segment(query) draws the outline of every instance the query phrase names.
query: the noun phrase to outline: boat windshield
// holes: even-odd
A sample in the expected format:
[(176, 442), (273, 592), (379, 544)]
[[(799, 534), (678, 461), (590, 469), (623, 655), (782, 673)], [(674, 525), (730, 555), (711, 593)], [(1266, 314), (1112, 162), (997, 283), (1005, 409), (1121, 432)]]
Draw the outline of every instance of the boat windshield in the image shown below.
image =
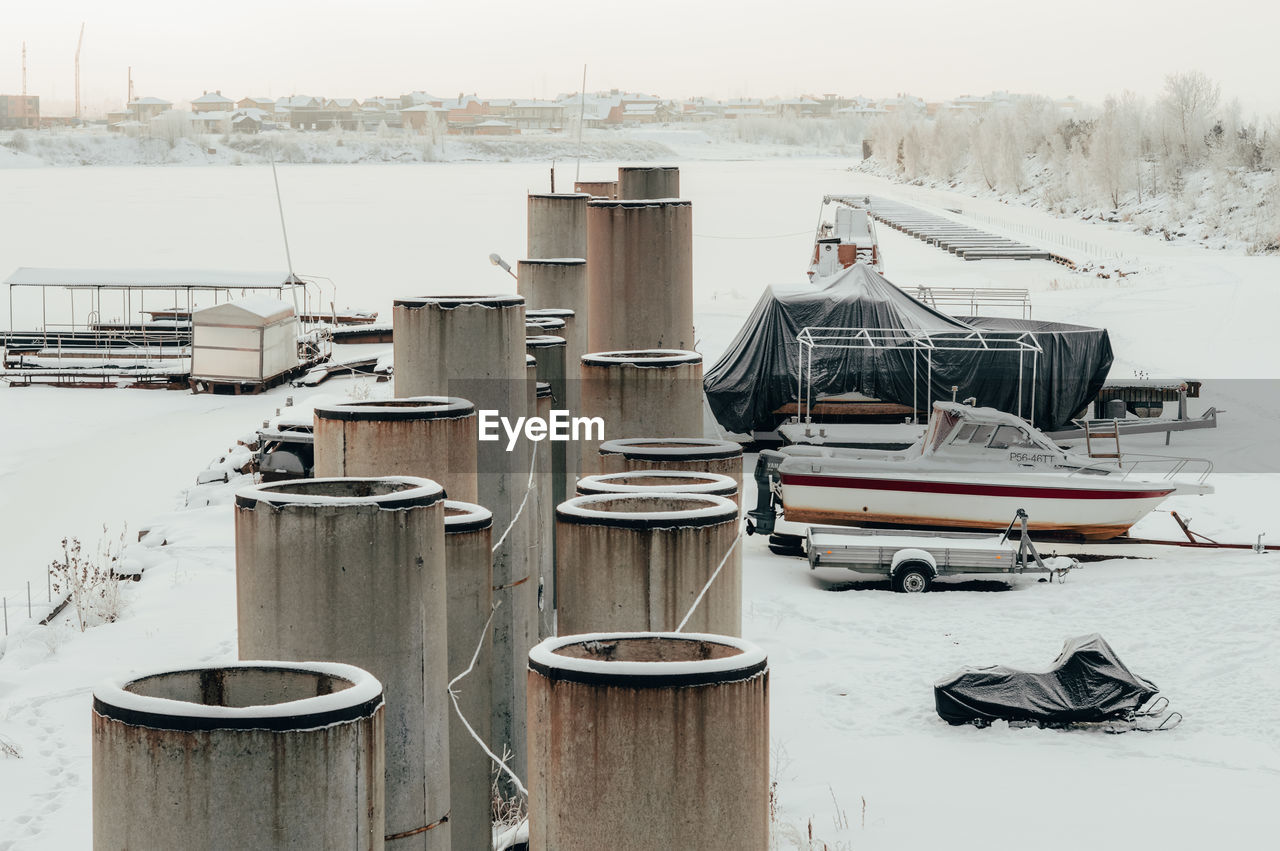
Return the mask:
[(960, 421), (959, 415), (948, 411), (935, 410), (930, 421), (924, 444), (930, 452), (936, 451), (947, 439)]

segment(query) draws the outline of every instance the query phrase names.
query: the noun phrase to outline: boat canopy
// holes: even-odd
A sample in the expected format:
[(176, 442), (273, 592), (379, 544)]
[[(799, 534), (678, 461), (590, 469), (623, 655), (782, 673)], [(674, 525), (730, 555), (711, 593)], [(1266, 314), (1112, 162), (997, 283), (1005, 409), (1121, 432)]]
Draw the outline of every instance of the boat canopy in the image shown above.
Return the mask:
[[(857, 264), (815, 284), (773, 285), (765, 292), (733, 342), (703, 379), (709, 404), (721, 427), (737, 433), (773, 429), (786, 418), (777, 409), (799, 398), (798, 375), (802, 347), (798, 336), (806, 329), (874, 329), (875, 346), (813, 346), (805, 352), (808, 389), (815, 398), (856, 391), (881, 400), (928, 409), (932, 401), (974, 398), (978, 404), (1031, 417), (1034, 426), (1046, 430), (1061, 428), (1088, 405), (1101, 387), (1114, 358), (1106, 329), (1035, 320), (982, 317), (960, 321), (915, 300), (865, 264)], [(1030, 345), (991, 346), (995, 339), (1030, 341)]]

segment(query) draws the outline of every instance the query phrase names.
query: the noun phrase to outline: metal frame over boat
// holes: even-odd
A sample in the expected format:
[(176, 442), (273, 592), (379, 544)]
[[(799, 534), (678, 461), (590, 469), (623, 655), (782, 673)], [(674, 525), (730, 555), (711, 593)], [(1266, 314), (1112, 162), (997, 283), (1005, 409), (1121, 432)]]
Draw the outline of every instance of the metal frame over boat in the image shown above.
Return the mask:
[(937, 401), (925, 437), (902, 452), (796, 446), (761, 452), (756, 473), (759, 496), (751, 531), (772, 532), (779, 508), (786, 521), (844, 526), (879, 525), (917, 528), (1004, 529), (1008, 518), (1021, 509), (1031, 516), (1031, 530), (1070, 533), (1093, 541), (1117, 537), (1174, 493), (1212, 493), (1205, 481), (1213, 466), (1205, 459), (1126, 455), (1121, 459), (1098, 459), (1063, 450), (1024, 420), (1002, 411)]

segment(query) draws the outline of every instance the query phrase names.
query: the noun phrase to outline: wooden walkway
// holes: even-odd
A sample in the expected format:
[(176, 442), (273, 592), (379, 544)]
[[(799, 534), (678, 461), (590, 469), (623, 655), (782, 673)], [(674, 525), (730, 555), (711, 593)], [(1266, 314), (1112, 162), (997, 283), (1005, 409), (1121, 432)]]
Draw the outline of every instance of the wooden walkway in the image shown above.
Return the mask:
[(965, 260), (1003, 259), (1026, 260), (1039, 259), (1060, 261), (1048, 251), (974, 228), (935, 214), (931, 214), (902, 203), (874, 197), (869, 208), (872, 216), (879, 222), (958, 256)]

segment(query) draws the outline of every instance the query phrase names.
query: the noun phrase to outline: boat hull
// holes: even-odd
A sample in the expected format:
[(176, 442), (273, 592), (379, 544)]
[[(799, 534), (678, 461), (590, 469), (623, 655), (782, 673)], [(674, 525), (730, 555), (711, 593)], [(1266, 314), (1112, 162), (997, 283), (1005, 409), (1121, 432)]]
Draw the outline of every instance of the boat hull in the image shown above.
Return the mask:
[(823, 475), (783, 474), (781, 480), (784, 518), (792, 522), (848, 526), (872, 524), (921, 528), (1004, 530), (1019, 509), (1026, 511), (1030, 530), (1072, 533), (1088, 540), (1103, 540), (1121, 535), (1175, 491), (1170, 487), (1129, 488), (1071, 487), (1049, 484), (1011, 484), (998, 482), (921, 480)]

